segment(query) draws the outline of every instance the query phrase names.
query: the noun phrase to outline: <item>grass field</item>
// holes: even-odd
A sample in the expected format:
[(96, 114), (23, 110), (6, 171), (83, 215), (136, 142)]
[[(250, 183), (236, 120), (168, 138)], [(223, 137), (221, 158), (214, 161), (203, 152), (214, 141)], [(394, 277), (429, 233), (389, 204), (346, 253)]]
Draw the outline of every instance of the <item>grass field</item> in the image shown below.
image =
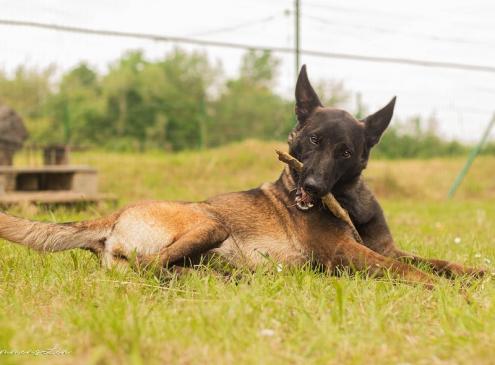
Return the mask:
[[(492, 280), (475, 281), (470, 287), (463, 278), (452, 282), (439, 278), (437, 288), (431, 292), (420, 287), (357, 276), (334, 278), (306, 269), (281, 271), (266, 269), (253, 273), (241, 272), (229, 279), (220, 277), (207, 267), (179, 277), (171, 274), (159, 280), (147, 273), (104, 271), (91, 254), (77, 251), (42, 255), (0, 240), (0, 364), (123, 364), (444, 364), (495, 364), (495, 286)], [(437, 257), (492, 269), (495, 257), (495, 157), (484, 157), (477, 160), (454, 200), (446, 201), (445, 196), (449, 186), (464, 161), (460, 159), (446, 160), (372, 161), (365, 175), (381, 200), (396, 240), (402, 248), (424, 256)], [(220, 192), (250, 188), (277, 177), (281, 168), (273, 153), (274, 144), (250, 141), (215, 150), (167, 155), (159, 153), (133, 154), (87, 152), (74, 155), (74, 161), (99, 167), (101, 175), (101, 190), (119, 196), (119, 205), (142, 199), (198, 200)], [(60, 221), (90, 218), (108, 213), (113, 207), (101, 206), (84, 209), (55, 209), (50, 211), (32, 207), (12, 208), (12, 213), (43, 220)], [(49, 350), (64, 352), (58, 355), (8, 354), (13, 351)]]

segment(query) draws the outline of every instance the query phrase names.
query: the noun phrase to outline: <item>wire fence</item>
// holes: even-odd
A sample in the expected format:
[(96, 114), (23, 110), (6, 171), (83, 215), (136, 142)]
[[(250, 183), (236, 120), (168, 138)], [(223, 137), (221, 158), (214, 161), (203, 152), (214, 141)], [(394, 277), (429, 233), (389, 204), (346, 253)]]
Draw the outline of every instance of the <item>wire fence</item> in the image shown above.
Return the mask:
[[(453, 62), (448, 56), (443, 60), (415, 57), (413, 52), (407, 57), (393, 56), (394, 52), (392, 48), (375, 52), (341, 52), (326, 44), (317, 49), (306, 47), (304, 41), (322, 29), (335, 39), (346, 35), (354, 37), (373, 34), (378, 38), (401, 35), (419, 42), (428, 42), (444, 47), (488, 47), (495, 43), (490, 37), (483, 38), (460, 35), (432, 34), (425, 30), (395, 25), (401, 22), (405, 24), (418, 16), (407, 12), (382, 8), (330, 2), (303, 1), (301, 14), (304, 27), (301, 54), (319, 67), (322, 63), (316, 60), (330, 60), (336, 67), (335, 79), (341, 78), (357, 91), (363, 91), (366, 99), (371, 99), (372, 108), (380, 102), (374, 95), (385, 98), (399, 92), (399, 104), (409, 115), (416, 110), (423, 115), (437, 114), (440, 119), (448, 119), (444, 124), (450, 123), (446, 129), (456, 137), (477, 140), (492, 110), (490, 100), (495, 91), (490, 86), (495, 79), (495, 67), (488, 57), (471, 57), (480, 62)], [(199, 47), (215, 54), (219, 49), (223, 52), (253, 50), (270, 51), (279, 54), (286, 64), (295, 51), (291, 45), (294, 37), (291, 19), (294, 15), (292, 1), (279, 0), (268, 14), (241, 21), (226, 20), (219, 25), (182, 33), (186, 36), (168, 34), (127, 31), (107, 28), (74, 26), (60, 23), (0, 18), (0, 28), (18, 29), (23, 28), (36, 32), (43, 30), (57, 34), (79, 34), (83, 37), (96, 37), (109, 40), (117, 38), (190, 47)], [(383, 79), (400, 77), (400, 73), (407, 75), (409, 67), (425, 70), (425, 78), (432, 77), (431, 88), (422, 90), (414, 85), (397, 82), (387, 85), (378, 80), (375, 74), (384, 74)], [(455, 86), (447, 84), (453, 76), (448, 72), (457, 72), (456, 79), (474, 79), (468, 86), (476, 101), (470, 100), (466, 93), (456, 93)], [(267, 40), (258, 35), (272, 33), (276, 29), (284, 35), (285, 41), (266, 46)], [(363, 85), (355, 80), (363, 75), (361, 65), (373, 65), (368, 80), (369, 89), (358, 90)], [(461, 18), (457, 23), (480, 32), (489, 32), (482, 22), (468, 23)], [(53, 40), (63, 49), (76, 53), (73, 48), (78, 46), (58, 37)], [(68, 13), (52, 6), (45, 9), (45, 13), (53, 13), (52, 19), (62, 19), (62, 14)], [(427, 104), (420, 94), (434, 91), (437, 99)], [(355, 65), (356, 72), (339, 74), (348, 61)], [(14, 46), (19, 53), (23, 52), (22, 46), (9, 43), (6, 49)], [(293, 73), (285, 66), (285, 75), (292, 80)], [(441, 13), (443, 19), (450, 18), (452, 14), (447, 12)], [(436, 85), (447, 83), (445, 93)], [(390, 67), (390, 75), (385, 75), (385, 67)], [(53, 62), (57, 63), (59, 55), (53, 55)], [(265, 2), (259, 2), (258, 7), (265, 8)], [(486, 85), (478, 82), (486, 77)], [(362, 19), (372, 19), (375, 21), (362, 21)], [(427, 82), (422, 80), (423, 87)], [(190, 28), (196, 28), (192, 23)]]

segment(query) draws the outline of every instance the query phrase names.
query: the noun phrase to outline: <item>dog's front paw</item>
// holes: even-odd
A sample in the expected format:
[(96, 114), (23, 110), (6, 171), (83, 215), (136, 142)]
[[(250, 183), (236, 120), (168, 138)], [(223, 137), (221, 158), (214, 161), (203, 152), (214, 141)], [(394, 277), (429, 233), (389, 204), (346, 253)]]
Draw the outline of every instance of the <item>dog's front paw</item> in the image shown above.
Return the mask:
[(464, 275), (466, 275), (475, 278), (481, 278), (489, 276), (495, 274), (490, 271), (485, 269), (481, 269), (477, 268), (468, 267), (464, 269)]

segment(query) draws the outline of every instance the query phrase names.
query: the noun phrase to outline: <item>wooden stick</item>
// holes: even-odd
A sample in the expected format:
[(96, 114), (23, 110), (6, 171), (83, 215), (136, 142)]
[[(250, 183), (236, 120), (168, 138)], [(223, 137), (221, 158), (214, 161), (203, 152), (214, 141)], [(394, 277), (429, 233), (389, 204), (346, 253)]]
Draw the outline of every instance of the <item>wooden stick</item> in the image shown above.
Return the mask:
[[(339, 203), (333, 195), (332, 193), (328, 193), (320, 199), (324, 204), (332, 213), (335, 216), (346, 223), (351, 229), (354, 237), (359, 243), (364, 244), (348, 213)], [(285, 152), (279, 150), (275, 150), (278, 156), (278, 159), (294, 169), (298, 172), (301, 172), (303, 168), (303, 164), (298, 160), (289, 154)]]
[(277, 154), (280, 161), (285, 163), (296, 170), (298, 172), (302, 172), (303, 168), (303, 164), (298, 160), (289, 154), (285, 152), (278, 150), (274, 150)]

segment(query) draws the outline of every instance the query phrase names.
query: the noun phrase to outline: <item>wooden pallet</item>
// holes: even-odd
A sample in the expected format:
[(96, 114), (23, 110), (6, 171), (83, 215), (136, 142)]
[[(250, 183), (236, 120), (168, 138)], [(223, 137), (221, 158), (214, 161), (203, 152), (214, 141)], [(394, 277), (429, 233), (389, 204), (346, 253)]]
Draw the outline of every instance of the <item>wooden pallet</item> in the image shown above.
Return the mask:
[(98, 175), (96, 170), (87, 166), (53, 165), (54, 166), (31, 167), (22, 167), (0, 166), (0, 204), (9, 205), (21, 203), (64, 204), (87, 202), (97, 202), (105, 200), (115, 200), (115, 197), (109, 194), (98, 193)]
[(103, 201), (115, 201), (116, 199), (113, 195), (100, 193), (94, 194), (86, 194), (68, 191), (44, 191), (40, 192), (13, 192), (0, 195), (0, 205), (10, 205), (22, 203), (45, 204), (62, 204), (81, 203), (86, 202), (91, 203), (95, 203)]

